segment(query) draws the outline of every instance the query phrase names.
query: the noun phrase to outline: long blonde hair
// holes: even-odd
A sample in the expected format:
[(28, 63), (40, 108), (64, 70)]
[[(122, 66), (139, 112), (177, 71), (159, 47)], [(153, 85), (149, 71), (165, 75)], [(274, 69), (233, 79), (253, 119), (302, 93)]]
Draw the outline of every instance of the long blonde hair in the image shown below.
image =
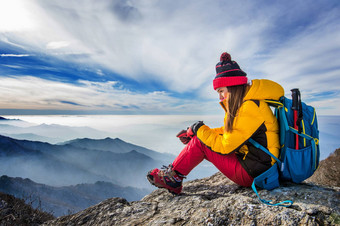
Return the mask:
[(232, 132), (234, 119), (236, 118), (238, 113), (237, 112), (241, 105), (242, 105), (244, 97), (245, 96), (248, 85), (246, 83), (245, 85), (231, 86), (227, 87), (228, 91), (228, 95), (226, 100), (227, 120), (225, 124), (225, 131), (230, 132)]

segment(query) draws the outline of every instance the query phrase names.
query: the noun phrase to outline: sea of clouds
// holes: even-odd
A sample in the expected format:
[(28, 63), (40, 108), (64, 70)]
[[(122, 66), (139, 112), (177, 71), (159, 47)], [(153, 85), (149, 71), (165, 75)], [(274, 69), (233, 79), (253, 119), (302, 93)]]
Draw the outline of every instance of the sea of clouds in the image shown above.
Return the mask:
[[(108, 137), (115, 138), (119, 138), (127, 142), (148, 148), (160, 152), (167, 152), (176, 155), (180, 153), (184, 146), (175, 135), (183, 129), (185, 129), (196, 121), (201, 120), (207, 125), (213, 128), (223, 126), (223, 115), (52, 115), (30, 116), (6, 116), (6, 118), (15, 119), (21, 119), (29, 124), (20, 124), (25, 126), (32, 125), (46, 124), (51, 125), (60, 125), (74, 127), (90, 127), (97, 130), (102, 131), (102, 137), (98, 137), (98, 132), (95, 137), (87, 137), (90, 138), (104, 138)], [(324, 159), (337, 148), (340, 148), (340, 134), (337, 132), (340, 131), (340, 116), (318, 116), (318, 121), (320, 136), (321, 159)]]

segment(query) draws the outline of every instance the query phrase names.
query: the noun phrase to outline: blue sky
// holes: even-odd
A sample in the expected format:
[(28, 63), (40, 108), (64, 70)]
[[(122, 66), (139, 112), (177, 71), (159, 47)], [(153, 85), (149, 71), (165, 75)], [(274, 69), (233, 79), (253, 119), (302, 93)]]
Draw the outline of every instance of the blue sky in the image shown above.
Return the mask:
[(129, 1), (117, 0), (85, 0), (81, 1), (69, 0), (0, 0), (0, 114), (193, 114), (213, 114), (222, 112), (218, 104), (218, 97), (212, 87), (212, 81), (215, 75), (215, 66), (222, 51), (228, 51), (251, 79), (267, 78), (279, 82), (285, 89), (287, 97), (292, 88), (300, 88), (304, 100), (315, 107), (320, 115), (340, 115), (340, 2), (336, 0), (241, 1), (173, 0), (133, 0)]

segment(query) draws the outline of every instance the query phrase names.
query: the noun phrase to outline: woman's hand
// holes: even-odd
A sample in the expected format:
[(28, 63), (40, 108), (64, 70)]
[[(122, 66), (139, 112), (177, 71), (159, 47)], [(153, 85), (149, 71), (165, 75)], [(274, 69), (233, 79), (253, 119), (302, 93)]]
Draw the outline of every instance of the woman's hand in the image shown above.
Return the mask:
[(181, 131), (175, 136), (178, 137), (183, 144), (187, 144), (191, 139), (192, 138), (187, 135), (187, 130), (183, 130)]
[(187, 130), (183, 130), (179, 132), (176, 136), (177, 137), (178, 137), (183, 144), (187, 144), (191, 139), (194, 135), (195, 136), (199, 128), (203, 125), (204, 125), (203, 121), (199, 121), (195, 123), (194, 124), (187, 128)]

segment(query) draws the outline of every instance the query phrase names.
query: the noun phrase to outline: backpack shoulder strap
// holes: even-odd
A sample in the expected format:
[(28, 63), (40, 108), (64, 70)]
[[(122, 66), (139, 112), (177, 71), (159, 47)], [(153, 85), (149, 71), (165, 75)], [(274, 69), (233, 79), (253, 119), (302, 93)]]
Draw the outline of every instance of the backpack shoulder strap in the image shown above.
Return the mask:
[(270, 106), (277, 108), (283, 107), (284, 106), (282, 102), (278, 100), (265, 99), (264, 101)]
[(274, 158), (280, 165), (281, 163), (282, 162), (267, 149), (257, 142), (251, 138), (250, 137), (249, 142), (252, 144), (257, 148), (262, 150), (263, 151), (267, 154)]

